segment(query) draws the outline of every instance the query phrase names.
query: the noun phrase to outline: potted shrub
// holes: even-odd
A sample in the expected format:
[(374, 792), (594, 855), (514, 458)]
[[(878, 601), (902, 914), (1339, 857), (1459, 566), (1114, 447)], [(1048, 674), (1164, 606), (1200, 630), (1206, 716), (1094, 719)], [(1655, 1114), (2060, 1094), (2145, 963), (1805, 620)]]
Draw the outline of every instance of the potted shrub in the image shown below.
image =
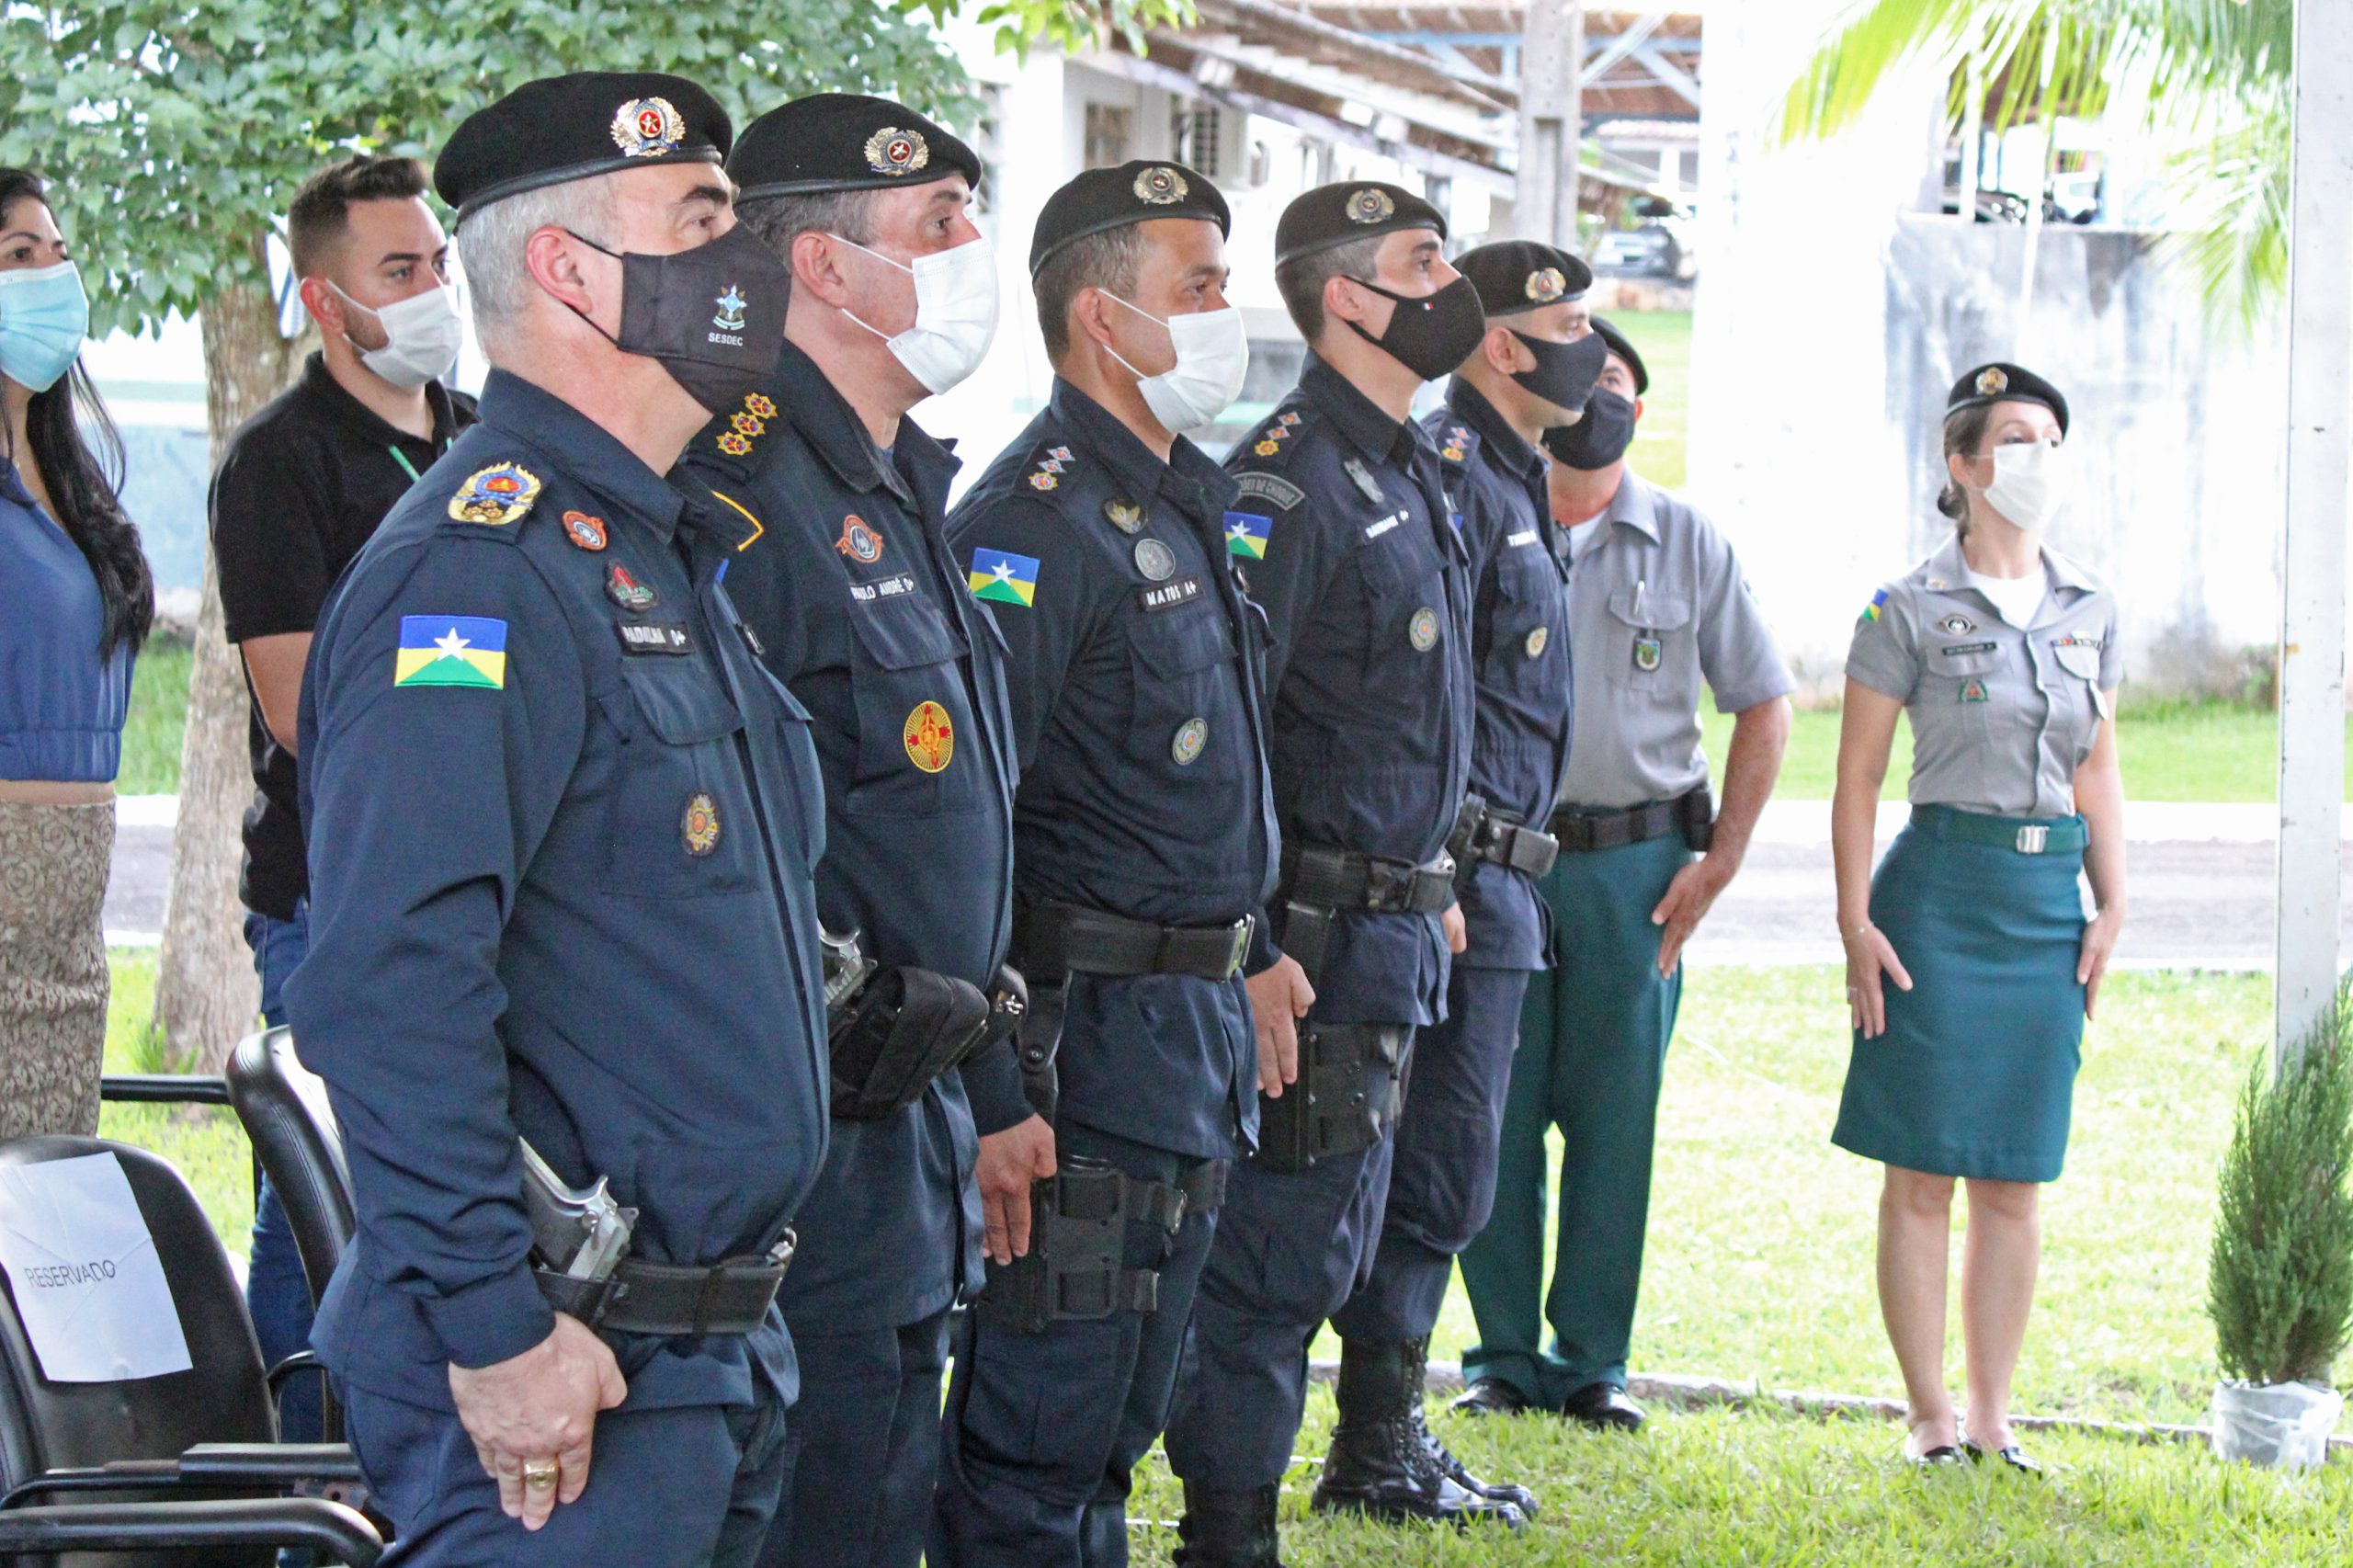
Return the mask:
[(2353, 1330), (2353, 1074), (2352, 1011), (2341, 988), (2331, 1016), (2308, 1034), (2290, 1063), (2275, 1077), (2268, 1058), (2256, 1063), (2239, 1102), (2233, 1138), (2221, 1169), (2219, 1210), (2210, 1267), (2210, 1314), (2215, 1325), (2221, 1370), (2212, 1411), (2212, 1443), (2218, 1455), (2281, 1469), (2321, 1465), (2343, 1402), (2328, 1375)]

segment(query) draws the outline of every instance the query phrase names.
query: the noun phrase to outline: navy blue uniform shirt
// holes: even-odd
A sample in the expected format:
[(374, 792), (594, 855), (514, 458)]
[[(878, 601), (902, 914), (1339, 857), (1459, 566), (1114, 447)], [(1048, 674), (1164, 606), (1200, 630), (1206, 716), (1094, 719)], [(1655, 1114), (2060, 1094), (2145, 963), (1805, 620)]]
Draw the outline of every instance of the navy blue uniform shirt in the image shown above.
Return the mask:
[[(695, 438), (673, 479), (691, 496), (718, 500), (737, 528), (704, 540), (731, 560), (726, 590), (761, 642), (766, 664), (808, 710), (827, 792), (827, 851), (816, 869), (817, 908), (829, 930), (859, 932), (866, 952), (880, 961), (952, 974), (987, 991), (1004, 957), (1010, 928), (1012, 771), (999, 644), (947, 554), (943, 519), (956, 458), (911, 422), (903, 421), (891, 453), (880, 451), (854, 411), (805, 352), (789, 343), (769, 381)], [(977, 1190), (970, 1181), (978, 1145), (960, 1074), (949, 1073), (919, 1101), (885, 1119), (835, 1120), (827, 1162), (798, 1220), (801, 1251), (779, 1297), (795, 1330), (835, 1332), (894, 1327), (920, 1320), (981, 1283), (983, 1230)], [(1018, 1101), (1018, 1071), (1008, 1041), (973, 1073), (995, 1072)]]
[[(1273, 641), (1267, 662), (1277, 811), (1286, 845), (1336, 847), (1423, 865), (1441, 855), (1466, 789), (1473, 714), (1467, 634), (1471, 613), (1468, 555), (1446, 506), (1437, 450), (1416, 425), (1393, 419), (1313, 352), (1296, 389), (1225, 458), (1242, 493), (1234, 507), (1267, 519), (1265, 558), (1244, 567), (1251, 595), (1267, 612)], [(1316, 988), (1323, 1020), (1427, 1025), (1442, 1017), (1449, 958), (1438, 915), (1353, 913), (1336, 922)]]
[[(310, 951), (286, 989), (301, 1057), (326, 1081), (348, 1154), (358, 1226), (321, 1309), (313, 1343), (337, 1377), (422, 1406), (450, 1408), (446, 1363), (482, 1367), (530, 1349), (553, 1325), (529, 1270), (518, 1133), (571, 1183), (607, 1176), (618, 1201), (640, 1210), (632, 1251), (654, 1262), (702, 1265), (765, 1251), (791, 1220), (824, 1154), (826, 1084), (812, 867), (824, 847), (821, 788), (804, 712), (756, 663), (714, 570), (690, 571), (683, 498), (610, 436), (561, 400), (510, 374), (493, 374), (472, 427), (389, 515), (322, 610), (303, 690), (300, 759), (311, 877)], [(635, 1408), (752, 1402), (755, 1374), (792, 1393), (790, 1344), (775, 1312), (752, 1336), (611, 1337)], [(616, 574), (643, 592), (619, 603)]]
[[(1493, 808), (1543, 832), (1566, 768), (1573, 713), (1566, 565), (1554, 554), (1544, 460), (1475, 389), (1457, 378), (1449, 383), (1448, 403), (1423, 422), (1438, 445), (1449, 502), (1459, 518), (1475, 584), (1472, 642), (1476, 707), (1469, 787)], [(1528, 874), (1480, 860), (1461, 892), (1469, 944), (1457, 961), (1477, 968), (1535, 970), (1544, 968), (1548, 929), (1545, 907)]]
[[(1231, 923), (1260, 908), (1272, 888), (1277, 848), (1260, 693), (1263, 631), (1233, 572), (1225, 525), (1233, 483), (1192, 444), (1179, 437), (1166, 464), (1092, 399), (1058, 379), (1050, 403), (960, 503), (950, 522), (956, 551), (1004, 633), (1021, 774), (1016, 802), (1016, 876), (1022, 899), (1069, 903), (1154, 923), (1196, 926)], [(1073, 975), (1058, 1058), (1060, 1118), (1193, 1158), (1229, 1158), (1256, 1135), (1256, 1037), (1243, 983), (1169, 974), (1109, 979)]]

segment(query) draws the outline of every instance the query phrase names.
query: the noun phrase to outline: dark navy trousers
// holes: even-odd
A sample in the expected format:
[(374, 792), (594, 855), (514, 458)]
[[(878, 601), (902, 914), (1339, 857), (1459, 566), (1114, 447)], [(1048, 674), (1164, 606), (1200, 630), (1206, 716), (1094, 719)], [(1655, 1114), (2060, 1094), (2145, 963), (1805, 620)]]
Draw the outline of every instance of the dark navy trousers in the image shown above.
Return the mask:
[(1369, 1343), (1402, 1343), (1427, 1337), (1436, 1325), (1456, 1258), (1483, 1229), (1494, 1206), (1501, 1131), (1529, 971), (1467, 968), (1458, 960), (1451, 971), (1448, 1018), (1420, 1033), (1414, 1048), (1409, 1089), (1397, 1130), (1385, 1213), (1369, 1279), (1331, 1319), (1343, 1338)]
[[(1124, 1267), (1159, 1270), (1157, 1309), (1149, 1314), (1121, 1310), (1101, 1319), (1057, 1320), (1040, 1334), (1021, 1334), (993, 1322), (984, 1309), (967, 1313), (960, 1328), (942, 1433), (943, 1457), (927, 1558), (930, 1568), (1122, 1568), (1128, 1560), (1125, 1505), (1133, 1470), (1163, 1429), (1198, 1283), (1223, 1211), (1190, 1209), (1176, 1236), (1148, 1221), (1131, 1220), (1126, 1227)], [(1173, 1153), (1066, 1121), (1057, 1128), (1058, 1155), (1098, 1159), (1138, 1179), (1173, 1183), (1188, 1162)]]
[(784, 1440), (782, 1492), (776, 1517), (756, 1562), (760, 1568), (918, 1568), (938, 1469), (941, 1381), (946, 1363), (949, 1312), (946, 1308), (910, 1325), (835, 1335), (793, 1333), (801, 1391)]
[(1233, 1174), (1218, 1235), (1203, 1277), (1165, 1444), (1172, 1470), (1188, 1483), (1238, 1492), (1279, 1482), (1288, 1467), (1303, 1410), (1310, 1344), (1323, 1323), (1362, 1289), (1370, 1274), (1388, 1196), (1395, 1142), (1393, 1132), (1364, 1151), (1325, 1158), (1300, 1172), (1276, 1172), (1245, 1161)]
[(578, 1501), (558, 1505), (546, 1526), (534, 1533), (501, 1511), (497, 1491), (454, 1413), (426, 1409), (349, 1385), (340, 1386), (349, 1437), (378, 1506), (392, 1519), (398, 1537), (381, 1562), (387, 1568), (751, 1568), (778, 1502), (786, 1409), (772, 1389), (756, 1375), (756, 1404), (605, 1411), (595, 1424), (589, 1483)]

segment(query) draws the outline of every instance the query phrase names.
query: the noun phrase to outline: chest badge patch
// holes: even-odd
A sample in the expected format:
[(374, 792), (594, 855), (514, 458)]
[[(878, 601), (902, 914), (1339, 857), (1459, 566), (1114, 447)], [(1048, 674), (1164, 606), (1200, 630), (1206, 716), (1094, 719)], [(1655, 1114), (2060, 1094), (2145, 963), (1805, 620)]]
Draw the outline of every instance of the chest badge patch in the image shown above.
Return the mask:
[(1229, 555), (1245, 560), (1258, 560), (1265, 558), (1270, 529), (1270, 519), (1251, 513), (1229, 511), (1224, 514), (1225, 535)]
[(1438, 620), (1434, 608), (1424, 607), (1415, 611), (1409, 623), (1408, 631), (1410, 644), (1416, 652), (1427, 652), (1435, 646), (1438, 639)]
[(880, 560), (883, 552), (883, 541), (880, 534), (855, 514), (845, 517), (841, 534), (835, 547), (842, 555), (865, 563), (871, 563)]
[(1976, 623), (1966, 616), (1957, 613), (1946, 617), (1938, 622), (1938, 628), (1949, 635), (1961, 636), (1976, 631)]
[(1209, 732), (1205, 717), (1194, 716), (1180, 723), (1172, 739), (1170, 753), (1173, 761), (1179, 767), (1188, 766), (1198, 758), (1205, 748)]
[(1533, 659), (1541, 655), (1549, 642), (1549, 627), (1540, 625), (1530, 630), (1526, 638), (1524, 644), (1527, 657)]
[(926, 774), (938, 774), (949, 766), (954, 752), (954, 732), (949, 713), (938, 702), (926, 699), (911, 710), (903, 728), (903, 744), (912, 763)]
[(1959, 700), (1963, 703), (1984, 703), (1989, 700), (1987, 689), (1983, 679), (1972, 677), (1963, 681), (1960, 690)]
[(624, 565), (615, 562), (609, 569), (605, 587), (608, 597), (620, 608), (631, 613), (642, 613), (654, 607), (659, 602), (656, 591), (638, 582)]
[(1144, 520), (1143, 508), (1123, 500), (1114, 499), (1106, 502), (1103, 509), (1107, 519), (1123, 534), (1133, 535), (1140, 531)]
[(452, 520), (499, 527), (515, 521), (528, 513), (542, 490), (541, 480), (517, 463), (506, 462), (481, 469), (468, 478), (448, 504), (448, 515)]
[(1386, 499), (1378, 481), (1358, 459), (1349, 458), (1344, 461), (1344, 470), (1361, 493), (1370, 501), (1377, 505), (1382, 504)]
[(601, 551), (607, 548), (608, 537), (603, 519), (574, 510), (567, 510), (563, 515), (562, 522), (567, 540), (577, 548), (591, 552)]
[(1176, 562), (1173, 551), (1162, 541), (1152, 538), (1142, 538), (1136, 542), (1133, 554), (1136, 568), (1148, 579), (1156, 582), (1166, 580), (1174, 574)]
[(705, 791), (697, 791), (689, 796), (682, 811), (680, 827), (682, 844), (688, 855), (699, 858), (708, 857), (717, 847), (722, 833), (721, 820), (713, 796)]
[(1646, 673), (1654, 672), (1659, 668), (1662, 661), (1662, 641), (1655, 637), (1640, 637), (1634, 640), (1632, 646), (1632, 664), (1637, 670)]

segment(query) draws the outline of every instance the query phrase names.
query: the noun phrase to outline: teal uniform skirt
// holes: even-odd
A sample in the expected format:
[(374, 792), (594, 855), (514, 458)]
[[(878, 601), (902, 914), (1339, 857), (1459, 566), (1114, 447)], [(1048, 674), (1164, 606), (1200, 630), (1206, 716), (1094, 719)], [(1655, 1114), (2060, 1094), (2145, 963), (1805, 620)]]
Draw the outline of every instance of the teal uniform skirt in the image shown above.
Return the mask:
[[(1914, 982), (1907, 993), (1882, 976), (1887, 1030), (1875, 1040), (1857, 1032), (1833, 1142), (1854, 1153), (1893, 1165), (1949, 1176), (2035, 1183), (2056, 1180), (2063, 1168), (2084, 1021), (2085, 988), (2075, 979), (2085, 923), (2078, 886), (2085, 831), (2081, 819), (2005, 818), (1921, 805), (1891, 847), (1873, 877), (1870, 913)], [(2046, 829), (2048, 850), (2026, 854), (2016, 847), (2018, 831)]]

